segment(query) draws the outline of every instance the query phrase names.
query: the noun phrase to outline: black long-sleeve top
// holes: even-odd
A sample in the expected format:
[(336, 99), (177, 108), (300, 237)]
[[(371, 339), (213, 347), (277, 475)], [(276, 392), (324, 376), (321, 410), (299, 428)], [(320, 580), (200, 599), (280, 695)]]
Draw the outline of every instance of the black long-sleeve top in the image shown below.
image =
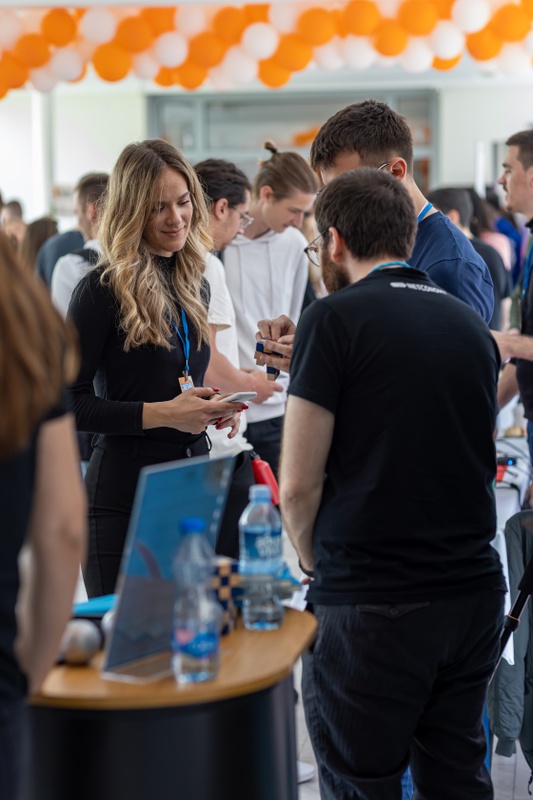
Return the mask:
[[(124, 349), (126, 334), (121, 330), (118, 304), (111, 290), (100, 282), (102, 267), (88, 273), (76, 287), (71, 300), (68, 314), (78, 332), (81, 354), (81, 368), (77, 379), (69, 389), (75, 413), (78, 430), (110, 435), (143, 436), (147, 439), (180, 444), (186, 444), (197, 439), (195, 435), (168, 428), (142, 429), (143, 402), (169, 401), (181, 392), (179, 379), (183, 374), (185, 359), (182, 343), (174, 331), (171, 350), (152, 345), (131, 348), (127, 353)], [(193, 326), (189, 323), (190, 355), (189, 360), (191, 376), (196, 387), (202, 386), (210, 355), (210, 348), (206, 343), (198, 350), (198, 340)], [(174, 263), (173, 257), (169, 259), (158, 258), (158, 268), (169, 270)]]

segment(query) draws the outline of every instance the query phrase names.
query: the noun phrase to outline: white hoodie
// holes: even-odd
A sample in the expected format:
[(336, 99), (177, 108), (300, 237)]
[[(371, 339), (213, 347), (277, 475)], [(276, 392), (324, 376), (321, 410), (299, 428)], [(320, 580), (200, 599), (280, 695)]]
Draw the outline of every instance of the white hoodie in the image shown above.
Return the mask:
[[(308, 277), (307, 257), (304, 252), (307, 242), (302, 233), (295, 228), (291, 227), (282, 233), (268, 232), (256, 239), (249, 239), (243, 235), (238, 235), (223, 253), (227, 284), (235, 310), (241, 368), (257, 368), (254, 358), (256, 325), (260, 319), (273, 319), (285, 313), (297, 324), (299, 318)], [(249, 423), (275, 418), (284, 414), (289, 377), (282, 372), (279, 379), (286, 391), (276, 393), (262, 404), (251, 403), (247, 414)]]

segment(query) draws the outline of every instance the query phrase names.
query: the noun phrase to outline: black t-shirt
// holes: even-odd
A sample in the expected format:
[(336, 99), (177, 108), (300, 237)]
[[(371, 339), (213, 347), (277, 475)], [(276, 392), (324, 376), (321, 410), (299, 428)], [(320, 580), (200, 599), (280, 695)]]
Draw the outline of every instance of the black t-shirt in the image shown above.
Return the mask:
[(506, 268), (504, 263), (500, 255), (496, 249), (482, 240), (476, 237), (472, 237), (471, 241), (472, 245), (476, 251), (484, 260), (489, 270), (492, 279), (494, 292), (494, 309), (492, 317), (489, 323), (489, 327), (494, 330), (501, 330), (501, 304), (502, 300), (509, 297), (512, 289), (510, 272)]
[(487, 326), (473, 310), (435, 285), (425, 273), (409, 268), (374, 272), (359, 282), (309, 306), (298, 325), (292, 362), (289, 393), (324, 407), (335, 415), (334, 433), (327, 463), (323, 496), (314, 527), (315, 581), (310, 585), (310, 601), (328, 604), (426, 601), (476, 591), (484, 587), (505, 588), (498, 556), (490, 544), (496, 529), (494, 492), (495, 454), (492, 436), (497, 413), (496, 393), (499, 365), (499, 353)]
[[(525, 417), (529, 420), (533, 420), (533, 362), (523, 359), (512, 359), (516, 366), (516, 375), (520, 391), (520, 395), (524, 408)], [(522, 301), (520, 309), (522, 322), (521, 327), (521, 333), (529, 336), (533, 336), (533, 274), (530, 280), (526, 295)], [(527, 227), (533, 231), (533, 220), (528, 223)]]
[[(170, 400), (181, 392), (179, 381), (185, 366), (184, 347), (174, 331), (171, 350), (151, 345), (131, 348), (128, 352), (124, 351), (125, 334), (121, 327), (118, 305), (110, 289), (100, 283), (101, 267), (88, 273), (78, 284), (73, 294), (68, 313), (78, 331), (81, 354), (81, 367), (77, 380), (70, 388), (78, 430), (111, 435), (143, 436), (147, 439), (183, 444), (195, 441), (198, 436), (168, 428), (157, 428), (144, 431), (142, 427), (143, 402), (158, 402)], [(198, 351), (196, 331), (189, 321), (190, 356), (189, 360), (192, 379), (196, 387), (202, 386), (209, 361), (210, 347), (204, 344)], [(173, 259), (159, 259), (159, 269), (169, 269)]]
[[(15, 606), (19, 589), (18, 556), (25, 539), (32, 505), (35, 474), (36, 442), (40, 427), (38, 425), (29, 443), (23, 450), (8, 458), (0, 460), (0, 506), (1, 510), (0, 537), (0, 703), (15, 701), (25, 696), (27, 686), (25, 677), (20, 670), (14, 651), (14, 643), (17, 631), (15, 615)], [(64, 400), (48, 414), (45, 421), (61, 416), (66, 412)]]

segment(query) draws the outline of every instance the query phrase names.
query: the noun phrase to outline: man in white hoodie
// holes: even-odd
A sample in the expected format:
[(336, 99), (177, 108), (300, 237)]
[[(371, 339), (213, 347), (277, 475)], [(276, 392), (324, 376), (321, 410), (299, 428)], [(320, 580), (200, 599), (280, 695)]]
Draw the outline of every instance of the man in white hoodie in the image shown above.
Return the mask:
[[(253, 221), (226, 249), (224, 259), (227, 283), (235, 309), (241, 368), (254, 368), (255, 336), (258, 320), (278, 316), (281, 312), (296, 322), (300, 315), (308, 274), (307, 260), (304, 251), (307, 243), (300, 231), (305, 213), (312, 208), (317, 190), (316, 177), (304, 159), (296, 153), (289, 152), (281, 153), (269, 141), (264, 145), (272, 154), (270, 159), (262, 163), (253, 184), (250, 211)], [(247, 437), (258, 454), (277, 472), (288, 376), (284, 375), (280, 377), (285, 391), (277, 393), (259, 405), (253, 403), (247, 413), (248, 419)]]

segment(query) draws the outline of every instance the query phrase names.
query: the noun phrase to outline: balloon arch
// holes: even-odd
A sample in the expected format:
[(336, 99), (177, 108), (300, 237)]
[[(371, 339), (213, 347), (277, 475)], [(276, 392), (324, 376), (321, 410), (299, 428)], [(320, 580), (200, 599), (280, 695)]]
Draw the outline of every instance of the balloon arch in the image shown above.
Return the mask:
[(509, 75), (526, 75), (532, 72), (533, 38), (533, 0), (502, 2), (498, 0), (352, 0), (346, 3), (297, 4), (191, 5), (135, 8), (111, 7), (0, 10), (0, 97), (26, 85), (47, 93), (60, 81), (80, 82), (90, 67), (103, 81), (118, 82), (131, 74), (164, 87), (178, 86), (192, 91), (205, 84), (223, 90), (257, 81), (273, 89), (284, 86), (295, 72), (301, 71), (313, 64), (326, 71), (347, 67), (361, 71), (369, 66), (395, 63), (408, 72), (454, 69), (466, 53), (481, 66)]

